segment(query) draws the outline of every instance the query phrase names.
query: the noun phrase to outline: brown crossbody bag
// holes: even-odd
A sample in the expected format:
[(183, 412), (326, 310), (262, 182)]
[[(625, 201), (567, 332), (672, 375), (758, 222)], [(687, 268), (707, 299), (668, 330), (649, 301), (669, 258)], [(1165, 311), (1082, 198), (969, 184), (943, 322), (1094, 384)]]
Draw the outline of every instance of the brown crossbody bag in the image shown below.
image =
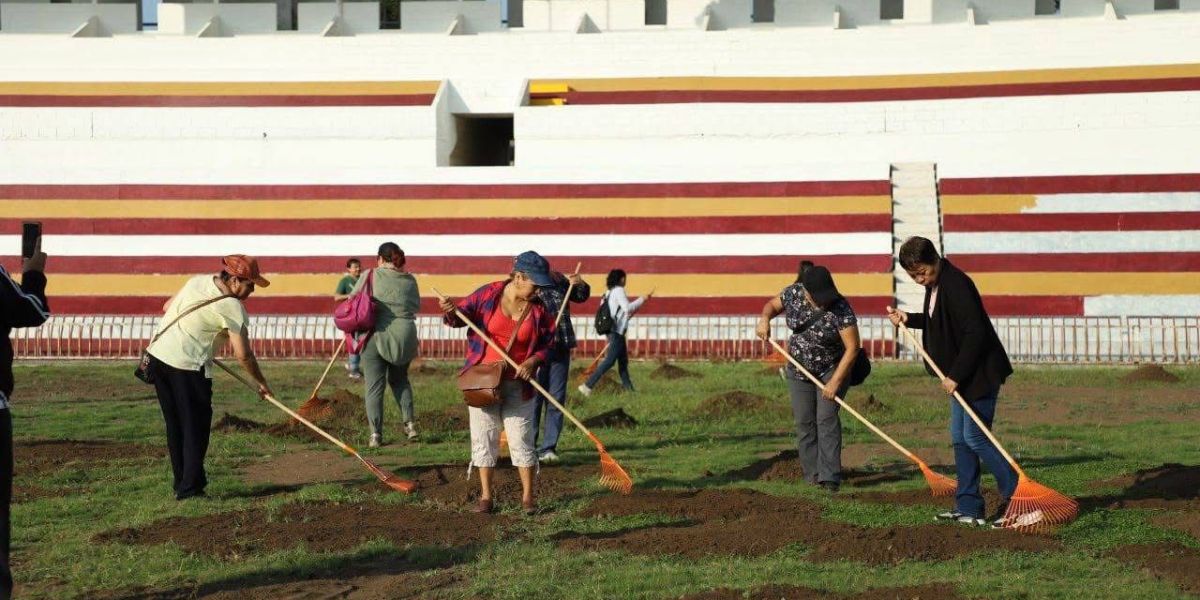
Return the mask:
[[(476, 364), (468, 368), (458, 375), (457, 384), (463, 395), (465, 403), (469, 406), (483, 408), (491, 406), (501, 401), (499, 389), (503, 376), (504, 371), (507, 366), (506, 362), (502, 360), (497, 362)], [(519, 333), (521, 327), (531, 309), (531, 304), (527, 304), (513, 330), (513, 333), (504, 351), (505, 355), (509, 355)], [(504, 310), (498, 305), (495, 310)]]
[[(226, 298), (231, 298), (236, 297), (230, 294), (225, 294), (198, 303), (190, 307), (176, 317), (156, 334), (153, 337), (150, 342), (151, 345), (184, 317), (199, 309)], [(153, 384), (155, 381), (153, 372), (149, 368), (150, 360), (150, 356), (148, 352), (148, 344), (147, 348), (143, 349), (139, 363), (134, 373), (135, 377), (146, 384)]]

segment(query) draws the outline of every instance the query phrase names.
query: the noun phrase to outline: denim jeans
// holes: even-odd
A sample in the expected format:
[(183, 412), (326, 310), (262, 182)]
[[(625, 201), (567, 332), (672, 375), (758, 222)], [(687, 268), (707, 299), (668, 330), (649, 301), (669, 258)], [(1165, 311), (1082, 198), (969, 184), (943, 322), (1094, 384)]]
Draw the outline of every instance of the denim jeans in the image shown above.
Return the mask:
[(624, 334), (609, 333), (608, 338), (608, 348), (604, 359), (586, 383), (589, 388), (594, 387), (608, 370), (615, 364), (617, 364), (622, 385), (626, 390), (630, 391), (634, 389), (629, 376), (626, 339)]
[[(570, 349), (563, 351), (552, 351), (546, 363), (542, 365), (537, 374), (537, 380), (559, 403), (565, 406), (567, 398), (567, 385), (571, 360)], [(564, 416), (561, 411), (539, 394), (536, 397), (536, 406), (534, 416), (534, 425), (535, 440), (537, 440), (542, 419), (543, 405), (545, 412), (545, 431), (537, 448), (538, 453), (555, 450), (563, 426)]]
[[(985, 511), (985, 502), (980, 490), (981, 462), (996, 479), (1000, 495), (1005, 503), (1013, 495), (1017, 481), (1016, 473), (996, 448), (956, 400), (951, 398), (951, 411), (950, 432), (954, 450), (957, 476), (956, 510), (965, 515), (983, 519)], [(999, 392), (998, 388), (986, 396), (967, 402), (989, 430), (992, 426)]]

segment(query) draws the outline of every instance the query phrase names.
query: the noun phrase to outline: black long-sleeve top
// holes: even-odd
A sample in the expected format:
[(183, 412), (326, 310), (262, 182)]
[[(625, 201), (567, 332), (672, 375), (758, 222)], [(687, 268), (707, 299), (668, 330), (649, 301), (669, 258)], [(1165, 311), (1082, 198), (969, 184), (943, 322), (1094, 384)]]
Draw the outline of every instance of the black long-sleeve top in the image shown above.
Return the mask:
[(46, 277), (42, 271), (28, 271), (23, 274), (22, 282), (18, 285), (4, 268), (0, 265), (0, 405), (7, 408), (7, 402), (13, 391), (14, 384), (12, 371), (13, 351), (9, 336), (12, 328), (35, 327), (45, 322), (50, 314), (45, 295)]
[[(1010, 361), (986, 312), (981, 297), (972, 279), (948, 261), (942, 258), (937, 279), (938, 296), (931, 316), (929, 312), (932, 289), (926, 288), (922, 313), (907, 313), (907, 326), (922, 329), (922, 343), (929, 354), (946, 375), (958, 384), (958, 391), (966, 400), (974, 400), (986, 395), (999, 387), (1013, 371)], [(935, 374), (927, 364), (925, 369), (931, 374)]]

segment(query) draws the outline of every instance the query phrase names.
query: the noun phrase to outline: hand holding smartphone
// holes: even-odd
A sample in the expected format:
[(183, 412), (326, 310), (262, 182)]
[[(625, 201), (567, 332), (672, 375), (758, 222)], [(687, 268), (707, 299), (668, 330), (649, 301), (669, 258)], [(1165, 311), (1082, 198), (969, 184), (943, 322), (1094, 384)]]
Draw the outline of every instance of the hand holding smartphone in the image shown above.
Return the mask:
[(42, 233), (42, 222), (27, 221), (22, 224), (22, 247), (23, 271), (43, 271), (46, 257), (41, 251)]

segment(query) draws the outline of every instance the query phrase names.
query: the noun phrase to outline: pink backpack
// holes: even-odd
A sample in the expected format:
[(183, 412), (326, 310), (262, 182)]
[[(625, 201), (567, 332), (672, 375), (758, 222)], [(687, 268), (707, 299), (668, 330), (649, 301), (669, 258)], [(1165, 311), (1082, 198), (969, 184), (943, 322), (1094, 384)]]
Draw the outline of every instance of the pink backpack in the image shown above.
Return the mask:
[(333, 316), (335, 326), (340, 330), (348, 334), (372, 333), (375, 325), (375, 316), (373, 300), (373, 276), (374, 268), (368, 271), (367, 280), (359, 291), (341, 303), (335, 308)]

